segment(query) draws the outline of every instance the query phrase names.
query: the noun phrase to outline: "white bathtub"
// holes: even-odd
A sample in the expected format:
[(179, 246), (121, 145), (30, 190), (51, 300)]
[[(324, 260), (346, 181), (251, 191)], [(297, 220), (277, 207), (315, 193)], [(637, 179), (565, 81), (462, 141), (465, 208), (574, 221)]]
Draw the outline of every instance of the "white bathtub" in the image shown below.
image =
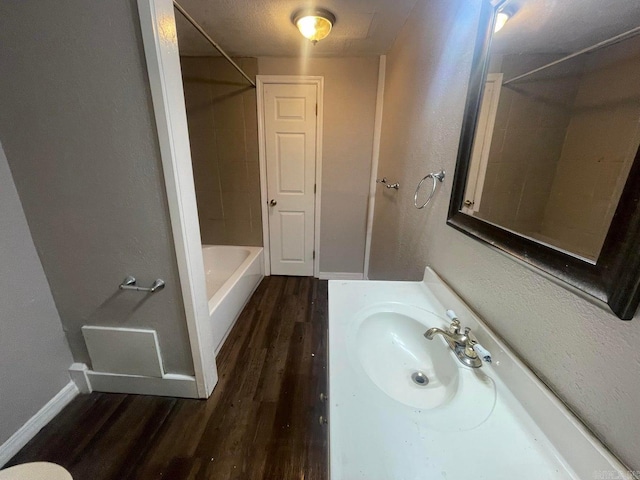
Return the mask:
[(243, 309), (264, 276), (263, 247), (223, 246), (203, 245), (203, 253), (210, 318), (214, 326), (213, 332), (214, 336), (215, 353), (217, 354)]

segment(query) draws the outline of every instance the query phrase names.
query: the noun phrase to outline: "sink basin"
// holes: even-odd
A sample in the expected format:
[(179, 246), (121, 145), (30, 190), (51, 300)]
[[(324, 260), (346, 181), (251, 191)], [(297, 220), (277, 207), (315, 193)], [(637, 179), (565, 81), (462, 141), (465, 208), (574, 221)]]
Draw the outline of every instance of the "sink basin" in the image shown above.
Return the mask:
[[(375, 385), (390, 397), (406, 405), (420, 409), (429, 409), (437, 407), (450, 400), (457, 390), (459, 378), (458, 370), (447, 351), (440, 343), (427, 340), (422, 336), (427, 328), (415, 319), (401, 313), (393, 312), (376, 312), (365, 318), (358, 330), (356, 341), (358, 358), (364, 370)], [(441, 324), (434, 315), (431, 319), (433, 324)]]
[[(608, 472), (623, 479), (628, 472), (566, 408), (433, 271), (427, 268), (423, 282), (357, 281), (329, 281), (329, 389), (328, 414), (330, 473), (331, 479), (412, 480), (424, 479), (457, 480), (472, 479), (511, 480), (569, 480), (593, 478), (595, 472)], [(469, 327), (493, 354), (493, 362), (474, 369), (464, 366), (440, 335), (429, 341), (422, 335), (430, 327), (447, 328), (451, 323), (444, 315), (448, 308), (459, 313), (463, 327)], [(423, 375), (412, 378), (419, 371)]]
[(490, 417), (496, 402), (496, 389), (493, 380), (484, 372), (484, 368), (474, 369), (462, 366), (442, 339), (427, 340), (423, 335), (430, 326), (443, 326), (443, 320), (434, 314), (424, 310), (413, 310), (401, 305), (387, 305), (365, 312), (357, 324), (357, 329), (351, 339), (352, 356), (375, 387), (402, 406), (412, 408), (432, 429), (462, 431), (476, 428)]

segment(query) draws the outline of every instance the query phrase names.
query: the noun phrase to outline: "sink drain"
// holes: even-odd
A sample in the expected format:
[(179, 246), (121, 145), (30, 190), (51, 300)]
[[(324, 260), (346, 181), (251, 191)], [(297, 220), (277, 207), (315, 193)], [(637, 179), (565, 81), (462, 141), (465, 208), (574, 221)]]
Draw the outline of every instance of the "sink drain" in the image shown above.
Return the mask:
[(427, 386), (429, 382), (429, 380), (427, 376), (422, 372), (419, 371), (415, 371), (411, 376), (412, 381), (417, 385), (420, 386)]

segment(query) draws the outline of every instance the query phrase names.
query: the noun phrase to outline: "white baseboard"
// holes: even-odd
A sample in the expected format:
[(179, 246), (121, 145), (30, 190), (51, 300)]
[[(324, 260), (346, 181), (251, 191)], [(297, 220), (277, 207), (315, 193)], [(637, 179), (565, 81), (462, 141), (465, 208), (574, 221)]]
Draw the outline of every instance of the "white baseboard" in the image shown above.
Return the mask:
[(90, 382), (87, 375), (88, 369), (87, 365), (83, 363), (73, 363), (69, 369), (69, 372), (71, 379), (76, 385), (80, 393), (84, 394), (88, 394), (92, 392)]
[(186, 398), (199, 398), (195, 377), (185, 375), (173, 374), (165, 374), (161, 377), (140, 376), (132, 375), (97, 372), (90, 370), (84, 371), (88, 384), (88, 388), (92, 391), (104, 392), (177, 397)]
[(363, 273), (359, 273), (357, 272), (353, 273), (347, 272), (319, 272), (318, 277), (321, 280), (363, 280), (364, 278)]
[[(0, 447), (0, 468), (3, 466), (16, 454), (48, 423), (67, 405), (79, 394), (78, 389), (72, 380), (63, 388), (16, 432), (6, 441)], [(3, 412), (8, 414), (10, 412)]]

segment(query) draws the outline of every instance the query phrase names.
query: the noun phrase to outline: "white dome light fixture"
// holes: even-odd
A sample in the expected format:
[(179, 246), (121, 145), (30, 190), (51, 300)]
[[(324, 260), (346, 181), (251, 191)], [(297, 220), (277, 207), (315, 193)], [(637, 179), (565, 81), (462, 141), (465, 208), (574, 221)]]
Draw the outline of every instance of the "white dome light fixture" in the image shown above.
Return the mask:
[(292, 22), (299, 30), (301, 34), (315, 45), (319, 41), (327, 37), (336, 21), (335, 15), (326, 9), (315, 8), (313, 9), (304, 9), (296, 11), (292, 16)]
[(511, 2), (511, 3), (505, 5), (498, 10), (495, 20), (494, 29), (494, 33), (499, 32), (512, 17), (518, 12), (519, 8), (515, 3)]
[(495, 22), (494, 33), (496, 33), (500, 31), (505, 25), (510, 18), (511, 16), (509, 13), (504, 11), (501, 11), (497, 14)]

